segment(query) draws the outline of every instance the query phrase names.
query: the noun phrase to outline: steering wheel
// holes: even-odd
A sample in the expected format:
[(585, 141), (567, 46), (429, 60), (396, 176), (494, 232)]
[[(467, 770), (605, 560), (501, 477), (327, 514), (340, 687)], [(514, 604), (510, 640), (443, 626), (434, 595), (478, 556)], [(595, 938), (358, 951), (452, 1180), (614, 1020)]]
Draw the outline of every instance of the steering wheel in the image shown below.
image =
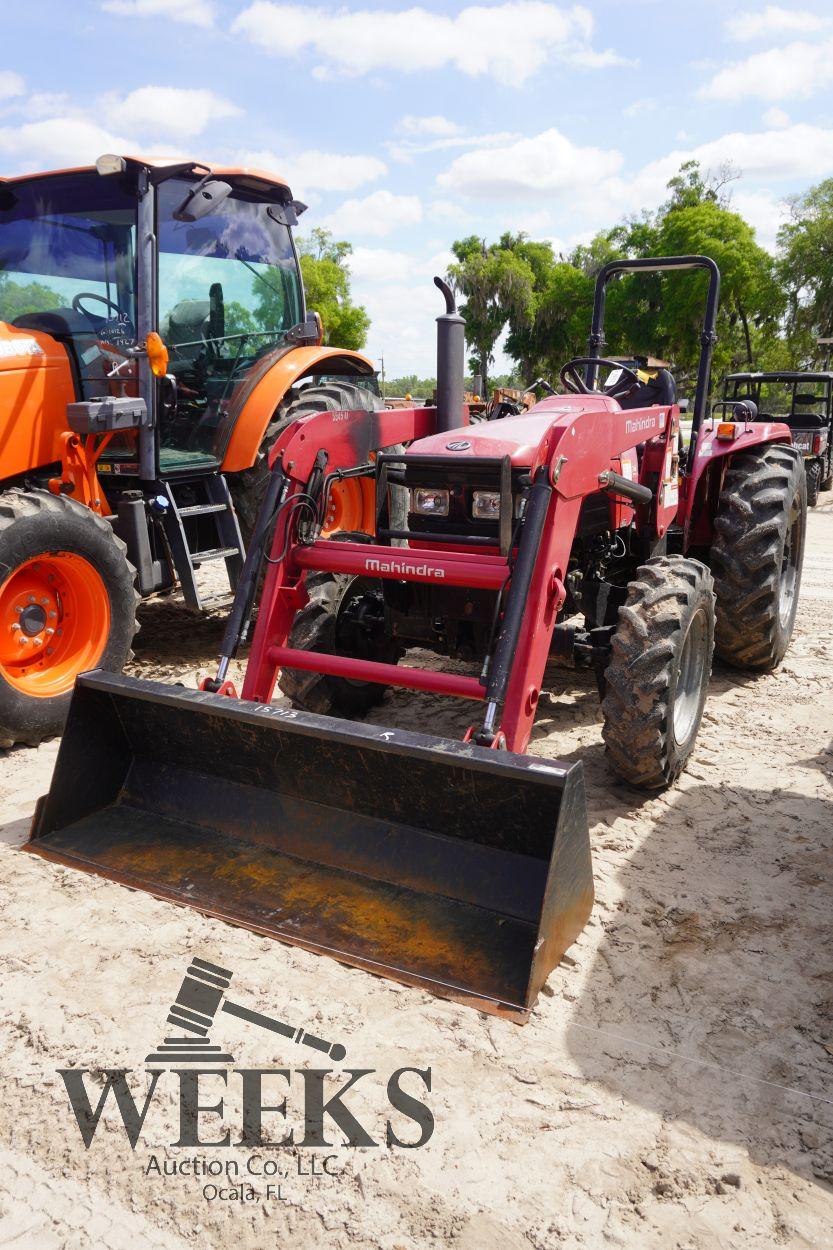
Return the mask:
[(121, 317), (122, 311), (118, 305), (107, 297), (93, 292), (78, 292), (73, 298), (71, 304), (73, 310), (82, 314), (91, 320), (96, 314), (90, 314), (82, 305), (82, 300), (93, 300), (103, 304)]
[[(593, 358), (573, 358), (562, 367), (559, 375), (562, 383), (571, 393), (584, 394), (603, 394), (615, 398), (625, 394), (635, 385), (640, 385), (640, 379), (635, 371), (619, 362), (608, 358), (597, 357)], [(618, 377), (612, 384), (597, 389), (588, 387), (578, 370), (589, 365), (606, 366), (620, 371), (623, 376)]]

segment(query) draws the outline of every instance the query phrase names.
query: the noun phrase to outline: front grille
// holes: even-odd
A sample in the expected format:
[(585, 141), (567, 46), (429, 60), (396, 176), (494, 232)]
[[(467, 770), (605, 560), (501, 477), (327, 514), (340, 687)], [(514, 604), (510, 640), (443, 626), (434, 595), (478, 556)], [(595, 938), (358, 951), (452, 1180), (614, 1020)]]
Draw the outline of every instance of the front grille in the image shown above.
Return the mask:
[[(502, 554), (508, 554), (516, 517), (524, 491), (530, 483), (529, 470), (513, 468), (509, 457), (466, 457), (384, 454), (377, 458), (377, 537), (425, 539), (441, 542), (500, 547)], [(431, 517), (408, 512), (408, 531), (392, 530), (385, 524), (388, 484), (403, 486), (410, 491), (417, 487), (439, 488), (449, 490), (449, 516)], [(500, 518), (494, 522), (473, 518), (473, 494), (477, 490), (501, 493)]]

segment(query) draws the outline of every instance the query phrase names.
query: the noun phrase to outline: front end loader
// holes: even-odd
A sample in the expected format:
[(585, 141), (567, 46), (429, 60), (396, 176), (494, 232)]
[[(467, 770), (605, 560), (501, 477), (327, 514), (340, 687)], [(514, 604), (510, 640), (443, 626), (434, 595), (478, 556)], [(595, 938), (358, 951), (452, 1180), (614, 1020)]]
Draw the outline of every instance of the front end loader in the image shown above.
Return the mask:
[[(463, 327), (450, 294), (438, 327), (437, 408), (311, 416), (286, 429), (272, 450), (269, 488), (229, 621), (218, 673), (197, 693), (95, 673), (79, 679), (51, 790), (36, 817), (28, 850), (107, 876), (498, 1014), (525, 1020), (546, 977), (589, 918), (592, 878), (581, 765), (525, 755), (550, 662), (595, 670), (603, 698), (604, 736), (611, 765), (624, 782), (649, 790), (673, 784), (694, 749), (715, 650), (740, 667), (766, 669), (779, 662), (790, 640), (797, 605), (806, 511), (805, 477), (786, 425), (754, 422), (743, 404), (722, 423), (706, 417), (720, 273), (708, 257), (613, 261), (599, 274), (588, 354), (563, 366), (562, 388), (519, 415), (469, 425), (462, 405)], [(690, 449), (683, 455), (673, 376), (663, 369), (646, 384), (630, 366), (602, 357), (606, 285), (620, 274), (705, 270), (709, 279)], [(468, 700), (479, 711), (461, 743), (357, 722), (393, 686)], [(376, 504), (375, 535), (320, 537), (330, 489), (344, 474), (372, 477)], [(228, 664), (247, 635), (260, 574), (266, 566), (241, 698), (228, 679)], [(404, 662), (411, 646), (471, 663), (469, 675)], [(79, 787), (78, 760), (94, 733), (102, 767)], [(409, 501), (404, 525), (391, 501), (404, 490)], [(289, 702), (272, 702), (278, 684)]]

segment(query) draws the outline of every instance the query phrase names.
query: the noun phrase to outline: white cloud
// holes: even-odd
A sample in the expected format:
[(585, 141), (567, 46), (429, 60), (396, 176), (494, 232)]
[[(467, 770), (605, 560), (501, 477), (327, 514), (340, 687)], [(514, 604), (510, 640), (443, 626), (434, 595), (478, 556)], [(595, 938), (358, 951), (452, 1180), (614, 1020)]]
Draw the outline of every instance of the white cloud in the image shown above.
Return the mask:
[(406, 115), (400, 119), (396, 128), (398, 132), (411, 137), (422, 136), (428, 136), (446, 138), (460, 134), (462, 128), (456, 123), (440, 115), (422, 116)]
[(749, 181), (786, 181), (794, 183), (826, 177), (833, 173), (833, 129), (806, 124), (797, 124), (781, 129), (757, 132), (732, 132), (704, 144), (686, 149), (679, 149), (645, 165), (629, 183), (629, 205), (635, 209), (653, 204), (662, 198), (668, 181), (686, 160), (698, 160), (702, 170), (716, 170), (726, 163), (732, 164)]
[(5, 174), (29, 172), (35, 170), (92, 164), (103, 151), (130, 151), (130, 142), (95, 123), (81, 118), (50, 118), (13, 127), (9, 126), (0, 127), (0, 158)]
[(481, 135), (458, 135), (426, 140), (407, 139), (386, 142), (384, 146), (392, 159), (400, 163), (411, 163), (414, 157), (441, 151), (470, 148), (490, 147), (500, 144), (504, 144), (524, 137), (514, 132), (507, 131)]
[(698, 92), (703, 98), (734, 101), (752, 98), (775, 101), (790, 98), (808, 98), (820, 90), (833, 84), (833, 38), (812, 43), (799, 41), (752, 55), (744, 60), (726, 66), (713, 76)]
[(440, 198), (431, 202), (428, 208), (427, 216), (431, 221), (444, 222), (455, 225), (463, 223), (470, 219), (470, 211), (454, 201)]
[(215, 21), (216, 9), (213, 0), (104, 0), (101, 7), (104, 11), (123, 16), (160, 17), (183, 23), (205, 28), (211, 27)]
[(503, 199), (522, 198), (529, 200), (573, 196), (592, 187), (602, 187), (623, 165), (621, 152), (577, 145), (554, 127), (536, 136), (519, 139), (508, 144), (486, 148), (459, 156), (437, 179), (439, 185), (449, 191), (471, 197), (489, 196)]
[(22, 95), (25, 90), (25, 83), (23, 77), (19, 74), (13, 71), (5, 70), (0, 70), (0, 100), (8, 100)]
[(235, 156), (240, 165), (248, 165), (252, 168), (268, 170), (286, 179), (295, 195), (306, 196), (311, 191), (355, 191), (357, 187), (372, 183), (388, 172), (386, 165), (375, 156), (349, 155), (338, 153), (322, 153), (313, 149), (291, 156), (280, 156), (272, 151), (242, 151)]
[(625, 107), (623, 111), (625, 116), (630, 117), (636, 117), (656, 110), (658, 106), (656, 100), (649, 98), (642, 98), (634, 101)]
[(758, 243), (771, 251), (775, 251), (777, 231), (788, 215), (785, 202), (766, 191), (750, 191), (741, 189), (733, 191), (730, 208), (740, 214), (755, 230)]
[(25, 112), (28, 117), (36, 118), (55, 117), (59, 115), (68, 115), (74, 112), (79, 114), (80, 110), (73, 110), (68, 94), (57, 92), (37, 92), (28, 97), (25, 102)]
[(198, 89), (152, 86), (144, 86), (133, 91), (121, 99), (114, 96), (106, 98), (106, 115), (112, 124), (127, 131), (153, 137), (158, 131), (184, 139), (200, 134), (213, 121), (242, 115), (242, 110), (230, 101), (207, 89)]
[(366, 283), (372, 286), (382, 283), (407, 281), (413, 275), (414, 259), (410, 253), (388, 249), (356, 246), (349, 259), (350, 271), (355, 282)]
[(242, 165), (276, 172), (287, 180), (295, 194), (306, 195), (309, 191), (318, 190), (327, 192), (352, 191), (369, 182), (375, 181), (387, 172), (385, 164), (376, 157), (361, 154), (351, 155), (327, 153), (315, 150), (309, 150), (294, 156), (281, 157), (270, 151), (246, 151), (239, 153), (237, 158)]
[(778, 129), (786, 127), (790, 124), (790, 118), (788, 113), (784, 110), (777, 106), (773, 106), (764, 112), (762, 119), (766, 126), (773, 129)]
[(231, 29), (275, 56), (294, 57), (306, 51), (321, 59), (313, 71), (319, 77), (335, 74), (357, 76), (380, 70), (389, 73), (418, 73), (450, 67), (472, 77), (488, 75), (505, 85), (520, 86), (550, 59), (591, 69), (623, 62), (613, 51), (595, 52), (590, 46), (594, 25), (591, 13), (580, 5), (566, 10), (544, 0), (514, 0), (490, 6), (467, 6), (451, 17), (418, 7), (403, 10), (377, 9), (373, 10), (312, 8), (255, 0), (234, 21)]
[(829, 20), (807, 10), (789, 9), (774, 5), (767, 5), (763, 10), (755, 12), (747, 11), (738, 13), (725, 22), (725, 29), (730, 38), (742, 42), (788, 34), (809, 33), (819, 30), (830, 24)]
[(385, 236), (397, 230), (419, 224), (423, 216), (422, 204), (417, 196), (395, 194), (383, 188), (361, 199), (356, 198), (348, 199), (330, 215), (322, 219), (322, 225), (336, 232), (340, 238)]

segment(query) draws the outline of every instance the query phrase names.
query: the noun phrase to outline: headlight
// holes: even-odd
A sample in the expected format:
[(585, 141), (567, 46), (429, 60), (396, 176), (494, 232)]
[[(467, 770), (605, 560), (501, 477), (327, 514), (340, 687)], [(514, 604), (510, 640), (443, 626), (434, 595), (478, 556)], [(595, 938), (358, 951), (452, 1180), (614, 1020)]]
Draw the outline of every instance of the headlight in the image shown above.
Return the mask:
[(411, 490), (411, 512), (418, 515), (427, 516), (448, 516), (449, 510), (449, 493), (447, 489), (417, 488)]
[(489, 491), (473, 491), (473, 506), (472, 510), (473, 518), (477, 520), (498, 520), (500, 513), (500, 493)]

